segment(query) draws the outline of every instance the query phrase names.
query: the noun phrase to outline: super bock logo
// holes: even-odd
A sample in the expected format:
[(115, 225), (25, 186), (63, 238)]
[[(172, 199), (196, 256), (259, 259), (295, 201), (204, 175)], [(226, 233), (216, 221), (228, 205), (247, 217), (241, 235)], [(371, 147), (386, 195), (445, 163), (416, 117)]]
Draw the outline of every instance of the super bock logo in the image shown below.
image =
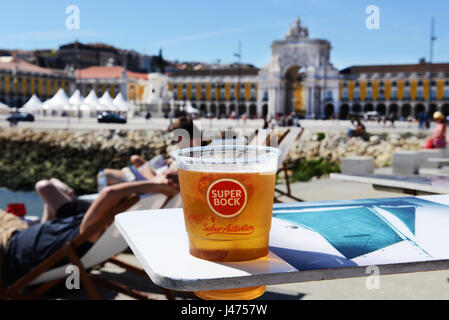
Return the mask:
[(246, 206), (247, 202), (247, 191), (243, 184), (233, 179), (221, 179), (211, 184), (208, 189), (206, 194), (207, 202), (211, 210), (217, 215), (224, 218), (233, 218), (240, 214)]

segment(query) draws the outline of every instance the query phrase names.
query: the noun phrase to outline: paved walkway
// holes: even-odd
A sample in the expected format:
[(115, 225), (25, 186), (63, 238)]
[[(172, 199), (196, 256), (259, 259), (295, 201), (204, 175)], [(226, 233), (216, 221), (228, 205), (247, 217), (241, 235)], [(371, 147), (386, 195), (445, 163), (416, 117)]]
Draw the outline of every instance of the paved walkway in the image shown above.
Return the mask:
[[(149, 120), (139, 117), (128, 119), (128, 124), (99, 124), (95, 118), (81, 118), (45, 117), (37, 116), (35, 122), (22, 122), (18, 124), (18, 128), (30, 128), (36, 130), (60, 130), (81, 131), (119, 129), (132, 130), (163, 130), (167, 129), (170, 123), (170, 119), (158, 118), (153, 118)], [(196, 125), (204, 130), (209, 129), (214, 129), (223, 130), (228, 128), (255, 129), (259, 129), (263, 127), (263, 120), (259, 119), (255, 120), (248, 120), (244, 122), (242, 120), (218, 119), (203, 119), (195, 120)], [(340, 131), (345, 132), (352, 127), (350, 121), (344, 120), (301, 120), (300, 125), (311, 132), (332, 131)], [(369, 133), (393, 133), (418, 132), (420, 131), (415, 124), (402, 121), (397, 121), (394, 128), (388, 126), (384, 126), (375, 121), (368, 121), (364, 123)], [(6, 120), (7, 115), (0, 115), (0, 127), (6, 128), (10, 125)]]

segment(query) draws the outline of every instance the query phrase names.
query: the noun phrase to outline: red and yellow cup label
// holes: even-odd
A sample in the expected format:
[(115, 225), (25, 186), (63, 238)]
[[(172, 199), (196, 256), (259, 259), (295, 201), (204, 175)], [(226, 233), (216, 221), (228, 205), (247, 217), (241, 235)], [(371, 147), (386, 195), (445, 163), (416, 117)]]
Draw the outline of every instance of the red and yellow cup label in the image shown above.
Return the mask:
[(248, 198), (245, 186), (241, 183), (232, 179), (222, 179), (216, 181), (209, 186), (206, 195), (207, 202), (211, 210), (220, 217), (225, 218), (232, 218), (238, 216), (243, 211), (246, 206)]

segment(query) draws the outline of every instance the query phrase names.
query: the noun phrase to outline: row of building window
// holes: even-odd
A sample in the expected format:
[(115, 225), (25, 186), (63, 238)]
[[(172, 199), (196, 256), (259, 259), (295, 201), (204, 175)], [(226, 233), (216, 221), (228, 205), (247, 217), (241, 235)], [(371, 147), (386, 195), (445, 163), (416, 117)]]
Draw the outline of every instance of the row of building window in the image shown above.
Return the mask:
[[(218, 88), (225, 89), (225, 85), (224, 83), (218, 84), (212, 83), (210, 84), (211, 88)], [(179, 84), (175, 83), (174, 82), (173, 87), (176, 91), (178, 88), (178, 87), (182, 87), (182, 89), (187, 89), (187, 84)], [(247, 84), (243, 83), (239, 85), (241, 89), (245, 89)], [(201, 89), (206, 89), (206, 84), (202, 83), (204, 84), (198, 84), (198, 86), (201, 86)], [(257, 86), (253, 83), (249, 85), (251, 89), (255, 89), (256, 87)], [(192, 90), (196, 90), (197, 86), (196, 84), (191, 84)], [(233, 89), (237, 88), (236, 87), (236, 85), (234, 84), (230, 84), (230, 88)]]
[(93, 89), (97, 96), (101, 96), (102, 95), (106, 92), (108, 91), (113, 97), (120, 92), (120, 85), (108, 84), (104, 84), (106, 85), (84, 85), (78, 86), (80, 89), (82, 96), (87, 96), (91, 91)]
[(30, 94), (39, 93), (44, 94), (48, 93), (52, 94), (56, 93), (59, 88), (69, 88), (69, 81), (65, 80), (54, 80), (46, 78), (42, 78), (38, 79), (34, 78), (26, 78), (18, 77), (14, 79), (9, 77), (0, 76), (0, 92), (3, 93)]
[[(422, 88), (417, 88), (417, 94), (416, 99), (420, 100), (424, 99), (424, 92)], [(411, 97), (409, 89), (404, 89), (403, 100), (410, 100)], [(397, 90), (393, 89), (390, 96), (390, 100), (398, 100)], [(437, 98), (437, 91), (434, 87), (431, 90), (431, 99), (436, 100)], [(380, 89), (377, 100), (385, 100), (385, 92)], [(373, 99), (372, 94), (372, 90), (367, 90), (365, 100), (369, 100)], [(354, 100), (360, 100), (360, 91), (355, 89), (354, 94)], [(343, 90), (342, 96), (343, 100), (348, 100), (348, 90)], [(449, 99), (449, 90), (447, 87), (444, 91), (444, 95), (443, 99)]]
[[(418, 80), (420, 81), (417, 81), (417, 85), (421, 87), (424, 86), (424, 82), (422, 80)], [(396, 81), (392, 81), (391, 84), (392, 87), (396, 87), (398, 86), (398, 82)], [(409, 87), (411, 84), (411, 82), (409, 81), (405, 81), (404, 84), (405, 87)], [(385, 87), (385, 82), (381, 81), (377, 84), (379, 84), (379, 87)], [(366, 85), (368, 87), (372, 87), (373, 85), (373, 83), (371, 82), (367, 82)], [(437, 82), (435, 81), (431, 81), (431, 86), (437, 86)], [(348, 86), (348, 82), (343, 82), (343, 88), (347, 88)], [(356, 87), (360, 87), (361, 83), (359, 82), (355, 82), (354, 86)], [(444, 86), (449, 86), (449, 81), (447, 80), (445, 81), (444, 82)]]
[[(212, 91), (209, 98), (206, 97), (206, 93), (202, 90), (200, 98), (198, 99), (197, 94), (194, 92), (191, 93), (190, 100), (214, 100), (216, 99), (216, 92)], [(187, 100), (187, 92), (183, 91), (181, 96), (179, 95), (177, 91), (175, 91), (174, 94), (174, 99), (177, 100)], [(250, 97), (251, 102), (256, 100), (256, 96), (255, 92), (251, 92)], [(223, 100), (222, 101), (226, 100), (225, 94), (224, 92), (220, 92), (219, 97), (220, 95), (219, 100)], [(233, 101), (231, 100), (236, 100), (235, 94), (231, 93), (228, 100)], [(240, 96), (240, 97), (244, 97), (246, 96), (243, 91), (242, 93), (241, 91)], [(243, 98), (239, 99), (242, 100), (246, 100)]]
[[(229, 95), (226, 94), (226, 88), (224, 84), (220, 85), (211, 84), (209, 90), (209, 98), (207, 95), (207, 89), (206, 84), (202, 84), (200, 89), (200, 93), (198, 93), (197, 88), (195, 84), (192, 84), (190, 91), (190, 100), (217, 100), (217, 92), (218, 94), (218, 100), (236, 100), (236, 86), (233, 84), (230, 85)], [(181, 85), (173, 84), (173, 94), (175, 100), (187, 100), (188, 96), (189, 96), (186, 84)], [(249, 100), (254, 101), (256, 100), (256, 88), (255, 84), (251, 84), (249, 92)], [(245, 83), (240, 86), (239, 97), (245, 97), (245, 98), (240, 98), (240, 100), (246, 100), (246, 94), (247, 87)]]

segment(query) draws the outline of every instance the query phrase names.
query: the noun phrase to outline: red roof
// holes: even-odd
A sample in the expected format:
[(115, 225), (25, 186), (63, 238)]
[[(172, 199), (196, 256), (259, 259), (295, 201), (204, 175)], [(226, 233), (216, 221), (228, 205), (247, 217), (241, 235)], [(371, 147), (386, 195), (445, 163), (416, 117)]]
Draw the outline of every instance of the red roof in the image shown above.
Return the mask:
[[(122, 77), (123, 67), (119, 66), (95, 66), (82, 69), (76, 70), (76, 77), (82, 79), (117, 79)], [(145, 73), (141, 73), (126, 71), (127, 77), (131, 79), (136, 79), (147, 80), (149, 75)]]
[[(419, 63), (417, 64), (379, 65), (352, 66), (348, 68), (341, 70), (340, 73), (345, 74), (375, 73), (397, 73), (404, 72), (402, 73), (423, 72), (428, 72), (430, 69), (430, 63)], [(449, 63), (432, 63), (433, 72), (449, 72)]]
[(12, 70), (16, 69), (19, 72), (42, 73), (40, 74), (55, 74), (52, 70), (40, 67), (27, 62), (23, 60), (11, 57), (0, 57), (0, 70)]
[(259, 72), (259, 68), (241, 68), (240, 70), (237, 68), (229, 68), (225, 69), (212, 69), (190, 70), (179, 70), (169, 75), (172, 77), (199, 76), (236, 76), (239, 74), (242, 76), (257, 76)]

